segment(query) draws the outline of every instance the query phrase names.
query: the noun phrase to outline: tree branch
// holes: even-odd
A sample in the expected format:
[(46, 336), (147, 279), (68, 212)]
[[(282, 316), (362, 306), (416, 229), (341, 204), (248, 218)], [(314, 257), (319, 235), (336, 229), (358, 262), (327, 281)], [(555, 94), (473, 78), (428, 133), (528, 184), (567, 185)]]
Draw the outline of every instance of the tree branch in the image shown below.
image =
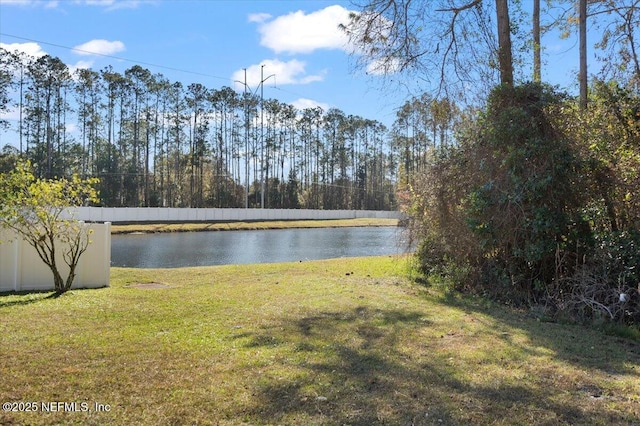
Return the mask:
[(471, 8), (477, 6), (482, 3), (482, 0), (473, 0), (472, 2), (460, 7), (456, 8), (441, 9), (437, 9), (434, 11), (439, 12), (453, 12), (455, 16), (456, 15), (463, 11)]

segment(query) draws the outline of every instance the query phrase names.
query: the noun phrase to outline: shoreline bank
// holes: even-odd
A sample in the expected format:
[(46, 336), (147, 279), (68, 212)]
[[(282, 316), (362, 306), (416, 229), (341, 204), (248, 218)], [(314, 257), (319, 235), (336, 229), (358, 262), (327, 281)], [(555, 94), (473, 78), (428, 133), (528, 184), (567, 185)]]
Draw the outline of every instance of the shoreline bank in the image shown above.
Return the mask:
[(308, 220), (274, 221), (252, 221), (230, 222), (205, 222), (183, 223), (146, 223), (124, 224), (115, 224), (111, 226), (111, 235), (129, 234), (152, 233), (191, 232), (225, 231), (246, 230), (289, 229), (295, 229), (345, 227), (380, 227), (399, 226), (399, 219), (362, 218), (350, 219)]

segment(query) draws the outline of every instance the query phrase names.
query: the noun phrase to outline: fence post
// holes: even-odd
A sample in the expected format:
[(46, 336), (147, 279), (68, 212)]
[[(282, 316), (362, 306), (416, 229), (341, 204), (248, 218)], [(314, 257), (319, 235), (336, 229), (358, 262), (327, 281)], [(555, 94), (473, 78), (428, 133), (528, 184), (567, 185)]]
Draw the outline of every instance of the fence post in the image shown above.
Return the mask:
[(106, 287), (110, 287), (110, 274), (111, 252), (111, 222), (104, 222), (104, 226), (102, 227), (104, 231), (104, 258), (105, 256), (104, 265), (104, 283)]
[(22, 248), (23, 240), (19, 234), (15, 233), (14, 238), (15, 249), (14, 250), (15, 254), (14, 259), (14, 291), (20, 291), (22, 284)]

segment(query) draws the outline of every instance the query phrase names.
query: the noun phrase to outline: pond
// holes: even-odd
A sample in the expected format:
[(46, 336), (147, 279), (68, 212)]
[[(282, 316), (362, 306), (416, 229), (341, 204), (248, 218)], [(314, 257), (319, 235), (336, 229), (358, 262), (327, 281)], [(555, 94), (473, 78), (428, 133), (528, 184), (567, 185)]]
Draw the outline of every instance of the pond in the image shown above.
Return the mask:
[(393, 227), (346, 227), (338, 228), (294, 229), (274, 230), (198, 232), (128, 235), (112, 235), (111, 265), (116, 267), (161, 268), (231, 264), (267, 263), (312, 260), (345, 257), (368, 256), (400, 254), (407, 252), (407, 245), (403, 237), (403, 228)]

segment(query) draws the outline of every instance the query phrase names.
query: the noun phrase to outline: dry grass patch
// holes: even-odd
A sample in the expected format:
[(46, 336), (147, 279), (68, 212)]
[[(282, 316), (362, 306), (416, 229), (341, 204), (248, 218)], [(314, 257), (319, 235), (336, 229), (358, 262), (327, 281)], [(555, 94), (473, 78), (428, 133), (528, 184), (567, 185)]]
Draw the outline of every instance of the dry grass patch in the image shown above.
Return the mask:
[[(640, 414), (640, 344), (577, 326), (539, 322), (520, 313), (465, 298), (452, 298), (415, 285), (405, 278), (406, 260), (393, 256), (265, 265), (247, 265), (198, 268), (142, 270), (113, 268), (110, 289), (74, 291), (55, 300), (38, 295), (0, 295), (0, 400), (5, 401), (83, 401), (110, 404), (110, 412), (1, 413), (0, 424), (210, 424), (229, 425), (250, 424), (361, 425), (404, 424), (637, 424)], [(132, 283), (169, 283), (171, 290), (138, 291)]]

